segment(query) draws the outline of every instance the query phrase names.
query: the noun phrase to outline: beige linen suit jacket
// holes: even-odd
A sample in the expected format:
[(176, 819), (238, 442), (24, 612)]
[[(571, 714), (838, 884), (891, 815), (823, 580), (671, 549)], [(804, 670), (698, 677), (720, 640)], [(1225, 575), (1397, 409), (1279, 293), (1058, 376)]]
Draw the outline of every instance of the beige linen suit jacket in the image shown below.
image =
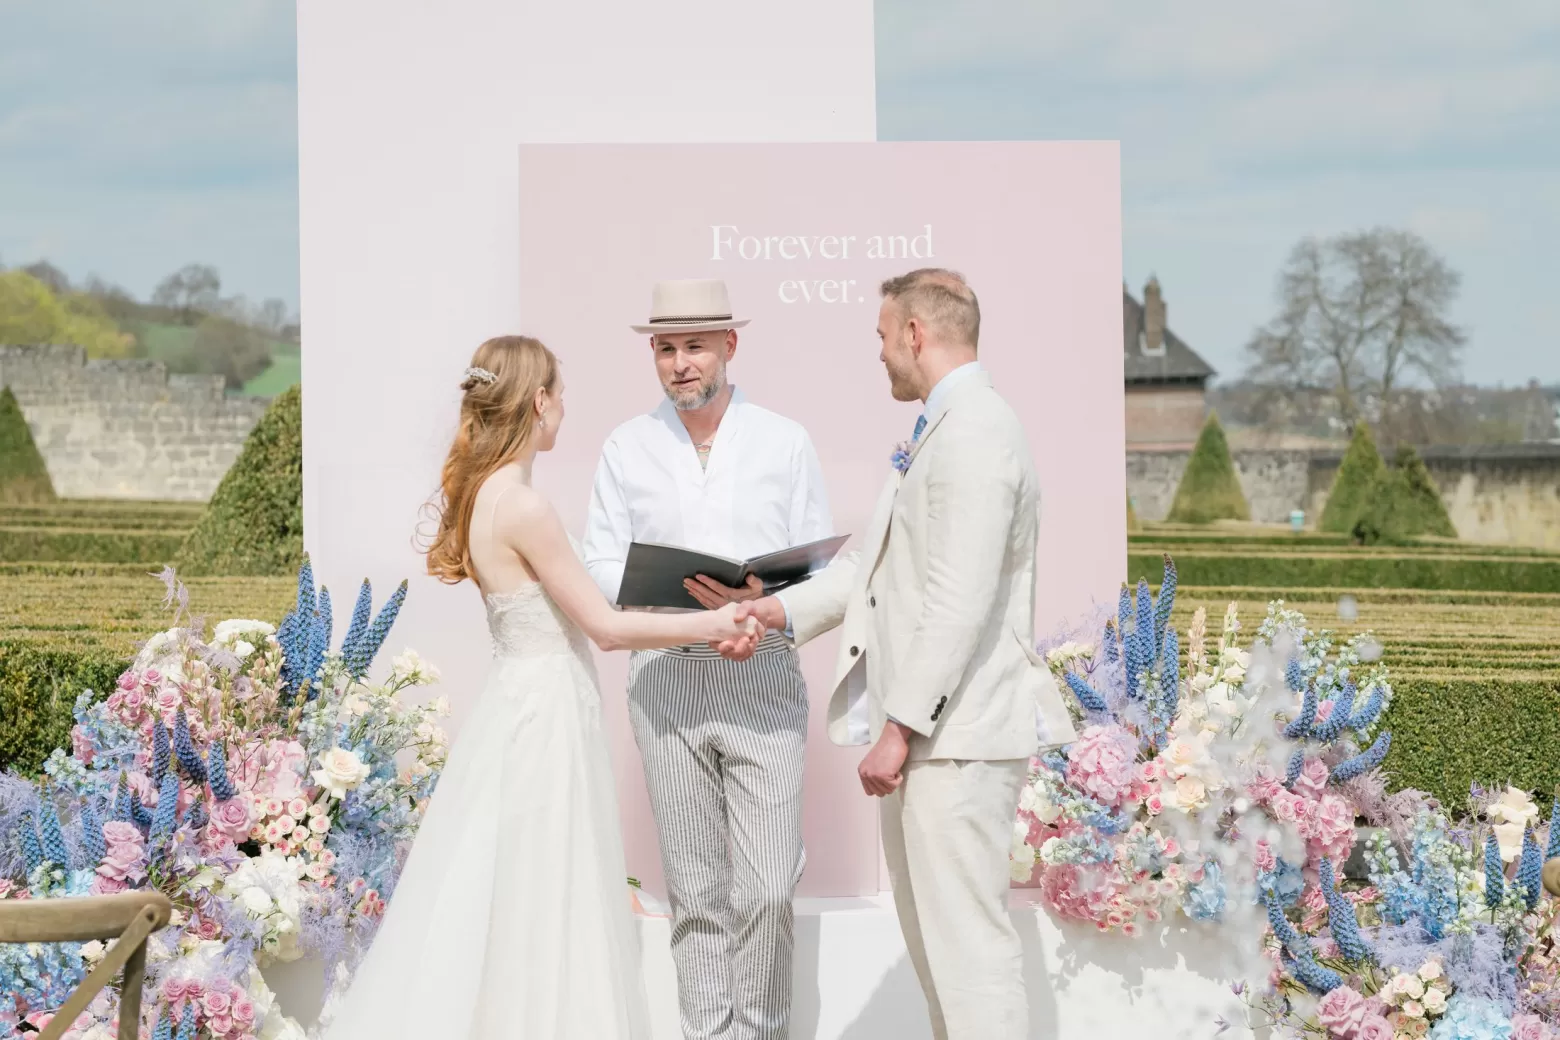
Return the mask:
[(827, 711), (829, 736), (837, 744), (860, 744), (877, 739), (887, 716), (911, 728), (910, 759), (1000, 760), (1021, 758), (1075, 739), (1073, 722), (1050, 671), (1033, 648), (1039, 484), (1021, 422), (982, 371), (951, 388), (928, 420), (905, 473), (890, 475), (860, 549), (782, 595), (799, 646), (838, 625), (843, 628), (834, 688)]

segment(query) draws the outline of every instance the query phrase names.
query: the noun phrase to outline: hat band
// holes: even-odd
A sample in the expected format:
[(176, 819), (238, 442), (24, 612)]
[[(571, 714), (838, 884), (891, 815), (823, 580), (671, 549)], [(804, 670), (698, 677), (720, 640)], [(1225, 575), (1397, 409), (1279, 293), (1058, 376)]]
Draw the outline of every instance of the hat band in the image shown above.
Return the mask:
[(652, 317), (648, 324), (692, 324), (731, 320), (733, 316), (729, 313), (724, 314), (717, 314), (682, 316), (672, 316)]

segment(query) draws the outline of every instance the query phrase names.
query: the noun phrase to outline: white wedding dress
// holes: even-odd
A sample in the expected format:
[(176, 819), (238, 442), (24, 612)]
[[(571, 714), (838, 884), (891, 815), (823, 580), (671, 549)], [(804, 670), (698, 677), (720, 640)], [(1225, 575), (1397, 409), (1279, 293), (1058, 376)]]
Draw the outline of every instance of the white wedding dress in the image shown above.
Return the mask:
[(383, 922), (326, 1035), (332, 1040), (646, 1040), (651, 1033), (625, 869), (612, 771), (602, 730), (599, 685), (587, 639), (536, 582), (511, 593), (485, 597), (496, 659), (481, 698), (459, 732)]

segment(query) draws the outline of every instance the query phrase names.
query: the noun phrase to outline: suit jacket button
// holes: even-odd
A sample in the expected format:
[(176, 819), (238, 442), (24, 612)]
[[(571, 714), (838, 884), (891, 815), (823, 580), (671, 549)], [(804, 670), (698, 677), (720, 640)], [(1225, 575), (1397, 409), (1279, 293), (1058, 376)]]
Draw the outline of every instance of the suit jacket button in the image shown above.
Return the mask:
[(849, 652), (851, 656), (858, 656), (859, 652), (859, 648), (855, 646), (849, 647)]
[(869, 606), (876, 607), (876, 601), (875, 596), (869, 598)]

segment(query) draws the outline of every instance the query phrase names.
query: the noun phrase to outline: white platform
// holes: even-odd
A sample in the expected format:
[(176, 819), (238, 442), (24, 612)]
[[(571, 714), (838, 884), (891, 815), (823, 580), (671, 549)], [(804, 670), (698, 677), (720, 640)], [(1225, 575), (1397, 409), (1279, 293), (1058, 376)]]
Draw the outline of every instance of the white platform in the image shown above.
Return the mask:
[[(1046, 911), (1027, 907), (1021, 893), (1015, 893), (1011, 912), (1024, 942), (1031, 1017), (1030, 1036), (1039, 1040), (1101, 1040), (1142, 1035), (1147, 1024), (1156, 1040), (1213, 1036), (1219, 1016), (1235, 1023), (1244, 1022), (1242, 1005), (1229, 986), (1238, 969), (1235, 953), (1219, 942), (1219, 931), (1192, 926), (1184, 920), (1134, 939), (1054, 920)], [(802, 899), (797, 904), (792, 1036), (794, 1040), (920, 1040), (931, 1037), (923, 998), (906, 953), (889, 895), (872, 898)], [(640, 918), (646, 980), (657, 1040), (681, 1040), (677, 1012), (675, 975), (669, 950), (670, 922), (664, 918)], [(266, 970), (284, 1008), (308, 1025), (318, 1010), (320, 977), (318, 965), (300, 962)], [(1243, 1027), (1225, 1034), (1233, 1038), (1247, 1034)]]

